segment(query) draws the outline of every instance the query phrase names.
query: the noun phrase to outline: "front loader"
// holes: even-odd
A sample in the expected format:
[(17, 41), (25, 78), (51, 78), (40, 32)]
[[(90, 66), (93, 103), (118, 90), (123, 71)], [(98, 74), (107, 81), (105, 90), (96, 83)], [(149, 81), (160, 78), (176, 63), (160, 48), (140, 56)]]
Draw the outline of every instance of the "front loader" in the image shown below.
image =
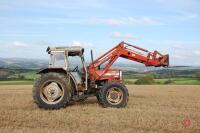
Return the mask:
[[(34, 101), (40, 108), (49, 109), (59, 109), (67, 106), (70, 102), (75, 101), (84, 101), (88, 97), (92, 96), (96, 96), (99, 104), (105, 107), (121, 108), (126, 106), (128, 101), (128, 90), (122, 81), (122, 71), (118, 70), (112, 70), (110, 69), (114, 62), (120, 57), (137, 62), (141, 63), (148, 67), (148, 66), (161, 67), (169, 67), (169, 55), (163, 55), (157, 51), (151, 52), (142, 48), (124, 42), (120, 42), (117, 46), (113, 48), (95, 60), (93, 60), (93, 54), (91, 53), (92, 58), (92, 62), (87, 66), (85, 62), (84, 55), (84, 48), (78, 46), (64, 47), (56, 47), (52, 48), (48, 47), (47, 51), (50, 56), (49, 67), (39, 72), (40, 76), (35, 83), (33, 90), (33, 97)], [(74, 62), (69, 60), (71, 58), (76, 58), (78, 57), (80, 61), (81, 67), (75, 65)], [(73, 69), (69, 67), (73, 65)]]

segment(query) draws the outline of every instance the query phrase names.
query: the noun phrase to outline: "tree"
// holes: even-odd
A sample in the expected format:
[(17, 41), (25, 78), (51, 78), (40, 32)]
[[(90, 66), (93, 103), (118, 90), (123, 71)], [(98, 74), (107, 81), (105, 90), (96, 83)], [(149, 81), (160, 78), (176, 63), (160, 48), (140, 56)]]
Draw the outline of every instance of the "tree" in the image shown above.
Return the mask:
[(174, 81), (170, 79), (166, 81), (165, 80), (164, 84), (174, 84)]
[(136, 80), (135, 84), (138, 84), (142, 85), (142, 84), (146, 85), (151, 84), (155, 84), (155, 83), (154, 79), (152, 75), (146, 75), (141, 77), (137, 80)]
[(10, 75), (10, 73), (4, 70), (0, 70), (0, 79), (7, 79)]
[(196, 78), (200, 80), (200, 72), (197, 72), (196, 74)]

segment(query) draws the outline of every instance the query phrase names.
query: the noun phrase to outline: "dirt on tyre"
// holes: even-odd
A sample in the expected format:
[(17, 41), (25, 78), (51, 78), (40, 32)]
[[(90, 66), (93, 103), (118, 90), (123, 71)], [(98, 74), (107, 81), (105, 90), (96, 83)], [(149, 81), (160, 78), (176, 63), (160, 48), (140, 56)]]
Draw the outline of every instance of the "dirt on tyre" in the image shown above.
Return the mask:
[(71, 99), (71, 95), (70, 84), (68, 77), (65, 75), (60, 73), (56, 73), (50, 72), (52, 73), (46, 73), (41, 75), (37, 80), (34, 85), (32, 92), (34, 102), (38, 105), (39, 108), (48, 109), (59, 109), (67, 106), (69, 103)]
[(119, 108), (125, 107), (127, 104), (129, 95), (128, 93), (128, 89), (122, 84), (114, 82), (110, 82), (112, 83), (108, 83), (103, 86), (98, 92), (97, 98), (99, 102), (102, 106), (106, 108), (106, 107)]

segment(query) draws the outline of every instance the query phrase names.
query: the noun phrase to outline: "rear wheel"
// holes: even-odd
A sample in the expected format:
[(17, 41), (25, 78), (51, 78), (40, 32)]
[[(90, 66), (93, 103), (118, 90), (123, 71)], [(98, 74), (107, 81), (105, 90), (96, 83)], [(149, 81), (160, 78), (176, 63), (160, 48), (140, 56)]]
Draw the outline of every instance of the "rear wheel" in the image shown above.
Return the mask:
[(48, 73), (41, 75), (41, 76), (35, 83), (35, 84), (33, 88), (33, 97), (34, 101), (38, 106), (38, 107), (46, 109), (58, 109), (64, 107), (68, 104), (71, 99), (70, 84), (68, 78), (66, 75), (58, 73)]
[(125, 107), (127, 104), (129, 95), (128, 92), (127, 88), (123, 85), (119, 83), (111, 82), (113, 83), (108, 83), (106, 84), (98, 91), (97, 98), (100, 104), (104, 107), (109, 107), (118, 108)]

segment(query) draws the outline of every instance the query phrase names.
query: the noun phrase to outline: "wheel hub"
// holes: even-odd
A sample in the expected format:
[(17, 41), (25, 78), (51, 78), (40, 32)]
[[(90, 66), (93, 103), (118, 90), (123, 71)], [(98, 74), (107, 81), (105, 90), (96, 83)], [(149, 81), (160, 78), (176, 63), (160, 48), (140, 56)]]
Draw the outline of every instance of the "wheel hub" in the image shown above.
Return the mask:
[(42, 100), (50, 104), (54, 104), (58, 102), (61, 98), (63, 94), (63, 91), (59, 85), (55, 82), (51, 82), (50, 84), (43, 88), (42, 95), (42, 97), (40, 98), (44, 99)]
[(109, 89), (106, 96), (107, 100), (110, 104), (115, 105), (121, 103), (121, 102), (123, 99), (123, 95), (122, 91), (118, 88), (113, 88)]
[(116, 100), (118, 98), (118, 94), (114, 92), (112, 93), (111, 94), (111, 99)]

